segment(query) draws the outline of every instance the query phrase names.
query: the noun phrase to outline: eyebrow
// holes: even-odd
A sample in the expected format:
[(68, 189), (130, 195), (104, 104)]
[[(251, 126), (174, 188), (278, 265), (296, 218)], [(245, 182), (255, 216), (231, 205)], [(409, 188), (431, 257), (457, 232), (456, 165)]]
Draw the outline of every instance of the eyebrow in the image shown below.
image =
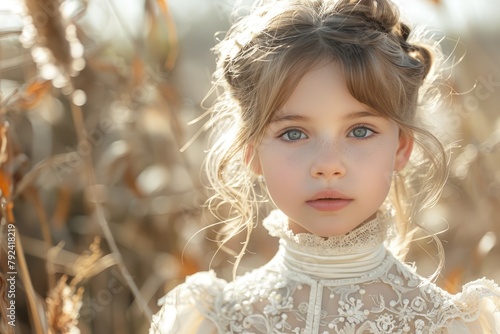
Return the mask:
[[(279, 114), (271, 120), (271, 123), (276, 123), (286, 121), (306, 121), (310, 118), (309, 117), (300, 115), (298, 114), (291, 114), (279, 115)], [(350, 113), (344, 116), (343, 119), (347, 121), (348, 121), (361, 118), (372, 117), (383, 117), (372, 112), (366, 111), (358, 111), (356, 112)]]

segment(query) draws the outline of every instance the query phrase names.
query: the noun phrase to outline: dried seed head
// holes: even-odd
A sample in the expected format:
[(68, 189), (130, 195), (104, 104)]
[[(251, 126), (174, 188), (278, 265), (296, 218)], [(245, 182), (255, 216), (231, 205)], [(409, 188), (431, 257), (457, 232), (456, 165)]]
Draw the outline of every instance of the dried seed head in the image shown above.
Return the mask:
[(80, 287), (77, 289), (73, 286), (67, 285), (67, 276), (62, 276), (57, 285), (50, 291), (46, 300), (47, 304), (47, 316), (49, 328), (48, 334), (64, 333), (79, 334), (80, 332), (77, 326), (78, 322), (79, 312), (82, 305), (82, 297), (84, 289)]
[[(23, 46), (31, 50), (31, 55), (39, 70), (41, 77), (47, 80), (51, 80), (55, 87), (61, 88), (70, 86), (70, 77), (76, 76), (85, 66), (84, 53), (84, 49), (77, 36), (77, 30), (74, 24), (67, 18), (62, 15), (60, 8), (59, 1), (55, 0), (25, 0), (25, 6), (23, 31), (20, 40)], [(66, 89), (69, 94), (71, 90)]]

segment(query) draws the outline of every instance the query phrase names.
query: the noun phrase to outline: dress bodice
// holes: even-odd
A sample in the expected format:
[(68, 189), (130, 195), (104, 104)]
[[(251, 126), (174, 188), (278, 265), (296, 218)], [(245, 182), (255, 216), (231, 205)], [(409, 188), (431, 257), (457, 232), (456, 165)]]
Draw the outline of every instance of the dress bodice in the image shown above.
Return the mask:
[(216, 277), (213, 271), (200, 273), (187, 278), (186, 282), (172, 291), (162, 300), (163, 306), (153, 320), (151, 333), (244, 334), (324, 334), (413, 333), (417, 334), (438, 333), (462, 334), (469, 333), (500, 333), (499, 321), (500, 289), (491, 281), (483, 279), (465, 285), (462, 293), (452, 296), (417, 274), (414, 268), (398, 261), (386, 247), (384, 243), (392, 233), (392, 211), (388, 209), (378, 213), (377, 217), (343, 236), (324, 238), (309, 234), (294, 234), (288, 227), (287, 217), (279, 211), (274, 211), (262, 222), (271, 235), (279, 238), (280, 246), (276, 255), (269, 263), (242, 276), (229, 283)]

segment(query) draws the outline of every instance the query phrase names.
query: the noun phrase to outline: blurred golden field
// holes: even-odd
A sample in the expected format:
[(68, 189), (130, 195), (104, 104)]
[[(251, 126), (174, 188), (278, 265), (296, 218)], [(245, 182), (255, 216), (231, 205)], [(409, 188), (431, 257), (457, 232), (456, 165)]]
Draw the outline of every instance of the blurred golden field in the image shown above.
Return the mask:
[[(203, 100), (210, 87), (215, 60), (209, 49), (216, 43), (215, 33), (227, 30), (234, 0), (35, 0), (15, 1), (0, 0), (0, 289), (0, 333), (146, 333), (152, 313), (158, 311), (156, 300), (193, 272), (213, 268), (224, 278), (230, 279), (232, 257), (216, 251), (213, 229), (199, 230), (215, 220), (204, 211), (203, 203), (209, 195), (201, 168), (209, 132), (202, 127), (205, 119), (187, 124), (202, 115), (212, 99)], [(442, 42), (444, 52), (451, 55), (446, 62), (454, 94), (435, 116), (450, 141), (458, 144), (451, 156), (449, 181), (439, 203), (425, 214), (425, 226), (439, 234), (446, 250), (446, 262), (437, 283), (452, 292), (459, 291), (462, 283), (485, 276), (500, 281), (500, 248), (497, 241), (500, 231), (500, 4), (481, 0), (471, 4), (465, 0), (415, 0), (410, 3), (401, 1), (403, 16), (430, 26)], [(259, 226), (253, 235), (249, 251), (240, 267), (240, 272), (266, 262), (278, 246)], [(413, 243), (407, 261), (416, 262), (421, 274), (430, 275), (435, 270), (436, 249), (426, 238)], [(12, 312), (7, 311), (13, 300), (15, 304), (15, 326), (11, 326)], [(239, 1), (243, 8), (252, 1)]]

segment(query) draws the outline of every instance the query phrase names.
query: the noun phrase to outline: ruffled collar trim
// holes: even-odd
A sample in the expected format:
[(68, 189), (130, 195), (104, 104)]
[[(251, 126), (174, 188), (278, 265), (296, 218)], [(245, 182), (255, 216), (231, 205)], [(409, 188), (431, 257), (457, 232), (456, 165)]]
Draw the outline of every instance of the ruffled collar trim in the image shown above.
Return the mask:
[(377, 212), (377, 216), (373, 219), (364, 223), (348, 233), (343, 235), (326, 238), (308, 233), (301, 233), (295, 234), (289, 227), (288, 218), (281, 210), (272, 210), (268, 217), (263, 220), (263, 225), (268, 231), (271, 236), (281, 238), (287, 245), (290, 248), (306, 252), (311, 254), (326, 255), (336, 255), (357, 253), (378, 247), (394, 233), (393, 221), (394, 215), (394, 209), (389, 206), (384, 206)]

